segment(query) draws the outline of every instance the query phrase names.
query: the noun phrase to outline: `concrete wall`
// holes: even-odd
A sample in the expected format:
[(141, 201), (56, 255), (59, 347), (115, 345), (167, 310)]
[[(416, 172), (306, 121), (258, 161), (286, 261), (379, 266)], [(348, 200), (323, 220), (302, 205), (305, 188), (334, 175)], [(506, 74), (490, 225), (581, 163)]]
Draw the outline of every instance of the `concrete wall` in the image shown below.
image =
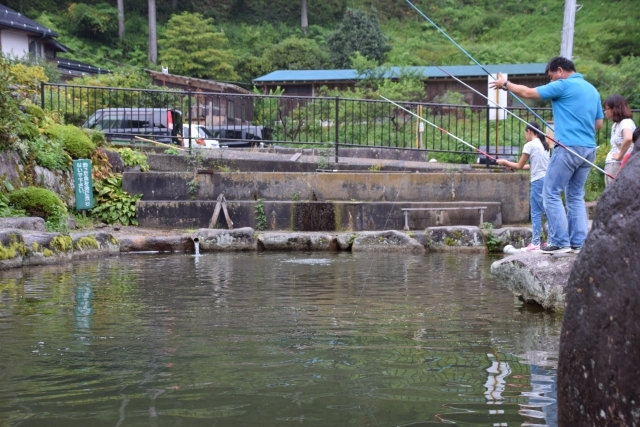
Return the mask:
[(7, 56), (21, 58), (29, 53), (29, 38), (27, 34), (5, 30), (0, 31), (0, 42), (2, 46), (2, 53)]
[[(475, 206), (475, 203), (420, 203), (378, 202), (366, 203), (345, 201), (341, 202), (306, 202), (284, 201), (264, 201), (266, 230), (319, 231), (358, 231), (391, 229), (404, 230), (404, 215), (400, 208), (435, 207), (452, 207)], [(213, 201), (140, 201), (137, 205), (137, 216), (140, 226), (159, 228), (207, 228), (217, 203)], [(478, 210), (451, 210), (443, 212), (443, 217), (439, 221), (434, 211), (411, 211), (409, 225), (411, 230), (423, 230), (428, 227), (440, 225), (467, 225), (480, 226)], [(227, 206), (234, 228), (249, 227), (258, 229), (256, 210), (257, 201), (228, 201)], [(490, 222), (497, 228), (502, 226), (500, 203), (483, 203), (487, 208), (484, 213), (484, 222)], [(227, 229), (227, 222), (221, 210), (217, 222), (217, 227)]]
[[(194, 200), (203, 201), (213, 201), (224, 191), (227, 201), (250, 201), (260, 199), (267, 201), (290, 201), (294, 199), (309, 201), (393, 202), (399, 203), (414, 202), (500, 202), (503, 223), (510, 224), (529, 222), (529, 175), (514, 173), (422, 173), (404, 174), (382, 173), (318, 173), (314, 174), (270, 172), (225, 173), (201, 174), (195, 178), (200, 186)], [(143, 173), (127, 173), (122, 188), (130, 194), (143, 194), (143, 201), (166, 201), (191, 200), (187, 183), (194, 178), (193, 173), (164, 173), (147, 172)]]

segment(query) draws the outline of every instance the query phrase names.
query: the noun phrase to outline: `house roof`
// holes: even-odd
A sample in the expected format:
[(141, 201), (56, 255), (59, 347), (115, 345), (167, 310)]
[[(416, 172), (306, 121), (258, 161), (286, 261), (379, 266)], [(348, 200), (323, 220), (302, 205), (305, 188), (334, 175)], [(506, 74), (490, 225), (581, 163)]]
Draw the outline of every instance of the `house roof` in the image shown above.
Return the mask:
[(164, 82), (164, 84), (169, 83), (181, 86), (191, 87), (216, 92), (228, 93), (229, 91), (237, 93), (247, 94), (251, 94), (251, 92), (237, 85), (217, 81), (177, 75), (159, 72), (147, 69), (144, 70), (153, 78), (156, 85), (155, 80)]
[[(360, 80), (365, 77), (358, 74), (356, 69), (342, 69), (340, 70), (278, 70), (253, 80), (255, 84), (276, 83), (282, 83), (323, 82), (353, 80)], [(503, 72), (511, 76), (544, 75), (547, 63), (530, 63), (528, 64), (505, 64), (487, 65), (483, 67), (492, 73)], [(390, 67), (383, 77), (388, 78), (397, 78), (404, 73), (413, 73), (428, 78), (448, 78), (448, 75), (436, 67)], [(459, 65), (457, 66), (441, 66), (449, 73), (459, 78), (464, 77), (481, 77), (486, 75), (485, 71), (478, 65)]]
[(112, 72), (110, 70), (94, 66), (88, 64), (73, 60), (64, 58), (56, 58), (57, 69), (61, 71), (65, 76), (79, 77), (87, 75), (104, 74), (108, 74)]
[(57, 37), (58, 35), (56, 32), (34, 21), (6, 6), (0, 4), (0, 27), (8, 28), (25, 31), (26, 32), (37, 34), (47, 37)]

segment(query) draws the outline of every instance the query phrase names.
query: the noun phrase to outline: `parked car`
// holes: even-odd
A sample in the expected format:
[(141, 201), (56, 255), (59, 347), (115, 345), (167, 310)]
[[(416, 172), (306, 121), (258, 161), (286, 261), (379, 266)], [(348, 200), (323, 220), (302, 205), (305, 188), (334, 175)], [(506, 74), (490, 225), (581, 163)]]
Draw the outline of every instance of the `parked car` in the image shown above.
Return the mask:
[(179, 142), (177, 137), (182, 127), (182, 114), (178, 110), (163, 108), (108, 108), (96, 110), (82, 126), (86, 128), (102, 130), (108, 140), (117, 139), (129, 139), (136, 135), (150, 137), (160, 142), (173, 143)]
[(237, 147), (249, 147), (257, 145), (262, 141), (266, 141), (271, 140), (271, 129), (263, 126), (246, 125), (242, 126), (238, 125), (239, 126), (230, 125), (226, 126), (218, 126), (206, 127), (220, 143), (222, 146)]
[[(486, 152), (491, 156), (502, 159), (505, 159), (512, 162), (518, 162), (520, 158), (519, 154), (520, 152), (520, 146), (498, 146), (497, 155), (496, 154), (496, 147), (494, 146), (487, 151), (485, 147), (479, 147), (481, 150)], [(487, 161), (487, 157), (483, 154), (479, 153), (476, 163), (486, 165)], [(490, 165), (496, 165), (496, 161), (492, 159), (488, 159)]]
[(209, 148), (219, 148), (220, 145), (218, 140), (214, 139), (213, 135), (204, 125), (194, 124), (189, 125), (183, 124), (182, 128), (181, 145), (185, 147), (190, 147), (201, 146)]

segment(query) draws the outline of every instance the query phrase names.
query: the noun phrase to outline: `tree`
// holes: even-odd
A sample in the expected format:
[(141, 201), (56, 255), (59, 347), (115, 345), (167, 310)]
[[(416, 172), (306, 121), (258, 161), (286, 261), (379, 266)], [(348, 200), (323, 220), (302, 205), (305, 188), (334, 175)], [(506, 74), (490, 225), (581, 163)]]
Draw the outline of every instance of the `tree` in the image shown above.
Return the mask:
[(342, 21), (328, 39), (328, 43), (331, 51), (330, 58), (334, 65), (339, 68), (351, 68), (351, 58), (356, 52), (360, 52), (363, 56), (369, 59), (374, 60), (379, 64), (383, 62), (386, 52), (390, 51), (391, 47), (388, 43), (388, 39), (380, 28), (376, 10), (372, 8), (368, 15), (365, 11), (348, 9), (345, 14)]
[(301, 0), (301, 27), (302, 31), (306, 36), (308, 28), (307, 9), (307, 1), (305, 0)]
[(124, 40), (125, 31), (124, 18), (124, 0), (117, 0), (118, 16), (118, 36), (120, 41)]
[(148, 58), (149, 62), (155, 64), (157, 61), (157, 44), (156, 21), (156, 0), (148, 0), (149, 34), (149, 51)]
[(294, 69), (298, 70), (311, 69), (323, 69), (329, 66), (328, 55), (314, 40), (295, 37), (290, 37), (275, 45), (267, 49), (263, 56), (266, 72), (270, 72), (279, 69)]
[(225, 80), (237, 79), (237, 75), (231, 64), (235, 58), (231, 51), (226, 49), (228, 42), (226, 37), (222, 31), (217, 31), (213, 24), (213, 18), (204, 19), (199, 13), (182, 12), (182, 14), (174, 15), (168, 22), (163, 36), (160, 41), (162, 64), (169, 67), (172, 72), (202, 78), (213, 78)]

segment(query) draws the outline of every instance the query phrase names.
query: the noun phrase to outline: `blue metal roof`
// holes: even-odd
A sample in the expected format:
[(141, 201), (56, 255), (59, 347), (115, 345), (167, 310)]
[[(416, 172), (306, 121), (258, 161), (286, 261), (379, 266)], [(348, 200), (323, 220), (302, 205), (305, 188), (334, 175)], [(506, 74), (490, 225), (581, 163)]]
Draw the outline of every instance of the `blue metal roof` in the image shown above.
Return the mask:
[[(280, 82), (313, 82), (358, 80), (362, 78), (355, 69), (343, 69), (341, 70), (278, 70), (253, 80), (254, 83)], [(483, 67), (491, 73), (504, 72), (510, 76), (525, 75), (545, 75), (546, 63), (530, 63), (528, 64), (515, 64), (487, 65)], [(384, 78), (396, 78), (404, 72), (410, 72), (429, 78), (444, 78), (449, 76), (436, 67), (414, 67), (390, 67)], [(459, 65), (457, 66), (441, 66), (448, 72), (457, 77), (481, 77), (486, 75), (485, 71), (478, 65)]]

